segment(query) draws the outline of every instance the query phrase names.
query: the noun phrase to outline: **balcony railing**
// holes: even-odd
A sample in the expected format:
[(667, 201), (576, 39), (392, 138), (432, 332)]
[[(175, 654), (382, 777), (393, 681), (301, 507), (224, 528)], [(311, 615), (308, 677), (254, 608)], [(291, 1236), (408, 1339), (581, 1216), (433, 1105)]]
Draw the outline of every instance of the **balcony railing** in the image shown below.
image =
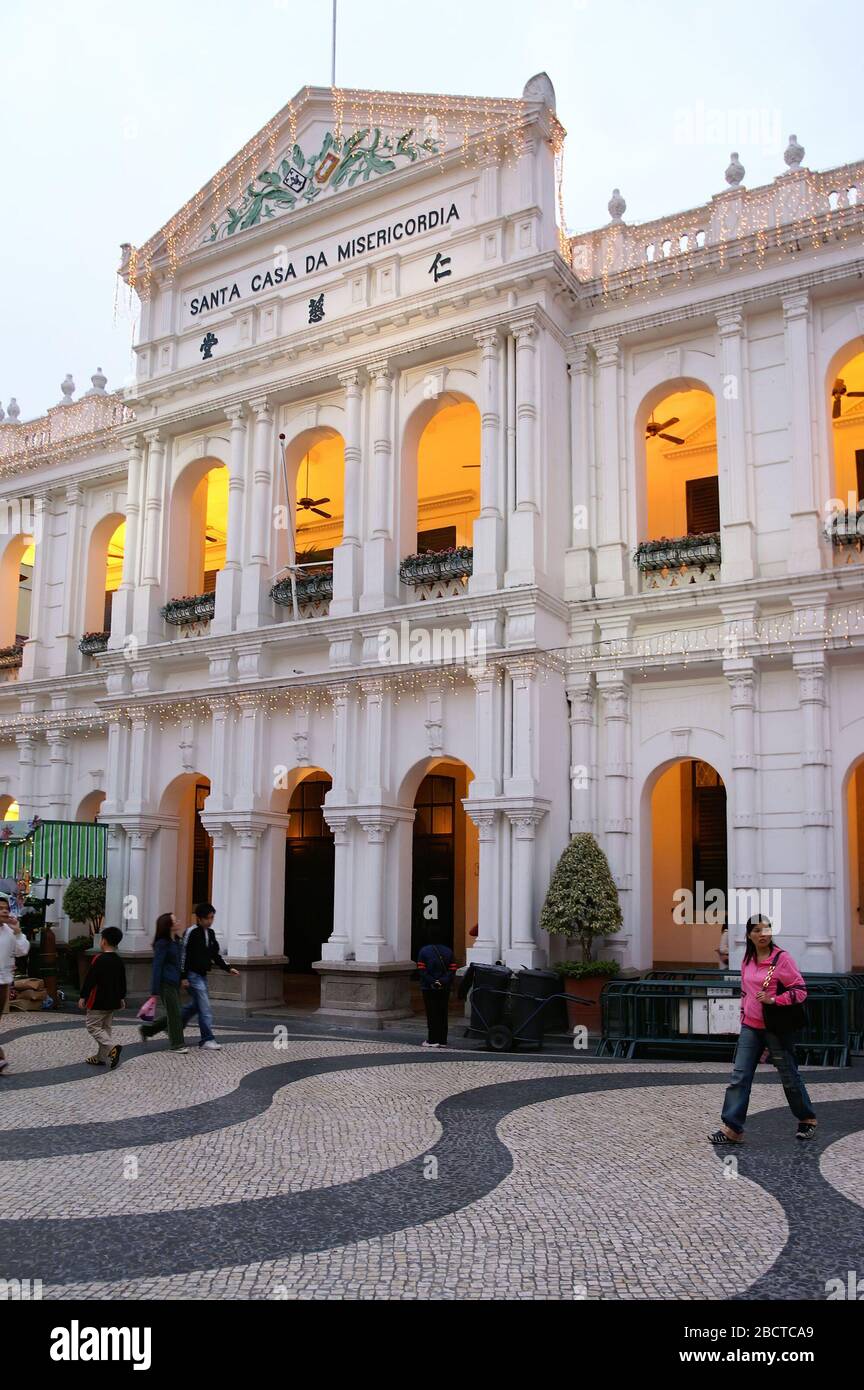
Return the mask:
[(209, 592), (194, 596), (184, 596), (170, 600), (160, 611), (167, 625), (185, 628), (204, 627), (215, 614), (215, 593)]
[(634, 562), (640, 573), (640, 586), (641, 590), (672, 589), (717, 582), (720, 576), (721, 544), (719, 532), (646, 541), (639, 544), (634, 553)]
[(473, 572), (473, 547), (462, 546), (447, 550), (414, 554), (404, 557), (400, 565), (400, 580), (414, 590), (414, 597), (420, 601), (432, 598), (458, 596), (466, 591), (467, 581)]
[(84, 655), (92, 655), (106, 651), (110, 635), (108, 631), (85, 633), (79, 642), (78, 649)]

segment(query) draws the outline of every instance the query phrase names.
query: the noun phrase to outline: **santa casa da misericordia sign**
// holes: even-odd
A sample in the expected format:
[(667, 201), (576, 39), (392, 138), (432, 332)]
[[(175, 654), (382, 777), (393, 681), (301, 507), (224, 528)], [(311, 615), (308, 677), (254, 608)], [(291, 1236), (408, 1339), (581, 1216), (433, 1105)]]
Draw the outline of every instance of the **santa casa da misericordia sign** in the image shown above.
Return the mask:
[(327, 192), (337, 192), (414, 163), (424, 155), (441, 153), (442, 142), (430, 132), (416, 139), (414, 129), (408, 129), (399, 136), (383, 133), (379, 127), (366, 126), (346, 136), (326, 130), (320, 148), (308, 155), (296, 141), (275, 169), (265, 169), (250, 182), (236, 205), (227, 207), (220, 221), (211, 223), (202, 244), (220, 241), (293, 209), (313, 202)]

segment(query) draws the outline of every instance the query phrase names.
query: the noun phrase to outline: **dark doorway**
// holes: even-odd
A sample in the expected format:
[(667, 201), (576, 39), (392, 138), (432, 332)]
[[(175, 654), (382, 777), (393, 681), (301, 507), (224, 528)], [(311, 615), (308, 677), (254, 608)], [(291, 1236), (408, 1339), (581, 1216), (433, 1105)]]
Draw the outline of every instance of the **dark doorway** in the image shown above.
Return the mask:
[(717, 771), (707, 763), (696, 761), (692, 765), (693, 827), (693, 867), (694, 883), (703, 882), (706, 896), (712, 889), (722, 891), (725, 900), (727, 892), (727, 824), (726, 789)]
[(193, 842), (192, 889), (192, 904), (210, 901), (212, 889), (212, 840), (202, 823), (200, 814), (210, 793), (209, 783), (202, 783), (195, 786), (195, 808)]
[(324, 799), (332, 784), (329, 779), (303, 781), (292, 795), (286, 844), (285, 905), (284, 914), (284, 952), (288, 960), (287, 970), (293, 974), (301, 973), (312, 974), (312, 963), (321, 959), (321, 948), (333, 931), (334, 881), (335, 858), (333, 834), (327, 825), (321, 810)]
[(415, 818), (413, 830), (412, 890), (412, 958), (416, 960), (418, 951), (424, 945), (435, 943), (453, 947), (454, 929), (455, 824), (455, 778), (430, 774), (422, 781), (415, 800)]

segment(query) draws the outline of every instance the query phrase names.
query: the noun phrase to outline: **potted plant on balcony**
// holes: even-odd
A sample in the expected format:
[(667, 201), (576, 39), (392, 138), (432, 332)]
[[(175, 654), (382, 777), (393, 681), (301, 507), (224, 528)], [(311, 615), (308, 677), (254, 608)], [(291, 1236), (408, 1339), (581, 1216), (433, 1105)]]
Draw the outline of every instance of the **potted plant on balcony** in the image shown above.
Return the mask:
[(405, 557), (400, 564), (400, 579), (411, 587), (432, 582), (438, 579), (453, 579), (467, 577), (473, 573), (473, 546), (458, 546), (439, 551), (422, 552)]
[(666, 537), (640, 542), (634, 552), (634, 562), (639, 570), (644, 572), (693, 565), (703, 568), (708, 564), (721, 562), (721, 538), (718, 532), (671, 538)]
[(110, 633), (106, 631), (95, 631), (84, 634), (78, 644), (80, 652), (84, 655), (90, 655), (106, 651)]
[(187, 595), (172, 599), (160, 609), (161, 615), (169, 625), (182, 626), (211, 619), (215, 612), (215, 591), (192, 596)]
[(570, 941), (579, 940), (582, 960), (562, 962), (554, 967), (561, 976), (567, 993), (592, 999), (591, 1006), (573, 1004), (569, 1006), (571, 1026), (582, 1023), (595, 1032), (601, 1023), (600, 994), (608, 978), (618, 973), (618, 962), (610, 959), (592, 959), (593, 943), (597, 937), (604, 938), (617, 932), (623, 921), (617, 889), (605, 854), (591, 833), (577, 833), (563, 852), (554, 871), (541, 913), (540, 925), (548, 934), (565, 936)]
[(23, 647), (19, 645), (13, 645), (0, 648), (0, 669), (12, 669), (21, 667), (23, 659)]

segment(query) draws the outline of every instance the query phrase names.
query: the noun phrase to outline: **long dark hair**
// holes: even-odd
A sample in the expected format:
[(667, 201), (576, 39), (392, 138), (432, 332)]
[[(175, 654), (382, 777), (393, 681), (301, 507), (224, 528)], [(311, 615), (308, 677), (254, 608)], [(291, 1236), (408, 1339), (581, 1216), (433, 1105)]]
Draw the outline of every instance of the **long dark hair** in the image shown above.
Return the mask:
[(170, 939), (172, 933), (173, 923), (173, 913), (163, 913), (157, 919), (153, 943), (154, 947), (161, 940), (166, 939)]
[(775, 944), (773, 940), (773, 926), (768, 916), (756, 915), (749, 918), (746, 925), (746, 943), (743, 964), (755, 959), (757, 954), (755, 946), (752, 939), (752, 931), (755, 927), (766, 925), (772, 929), (772, 951)]

